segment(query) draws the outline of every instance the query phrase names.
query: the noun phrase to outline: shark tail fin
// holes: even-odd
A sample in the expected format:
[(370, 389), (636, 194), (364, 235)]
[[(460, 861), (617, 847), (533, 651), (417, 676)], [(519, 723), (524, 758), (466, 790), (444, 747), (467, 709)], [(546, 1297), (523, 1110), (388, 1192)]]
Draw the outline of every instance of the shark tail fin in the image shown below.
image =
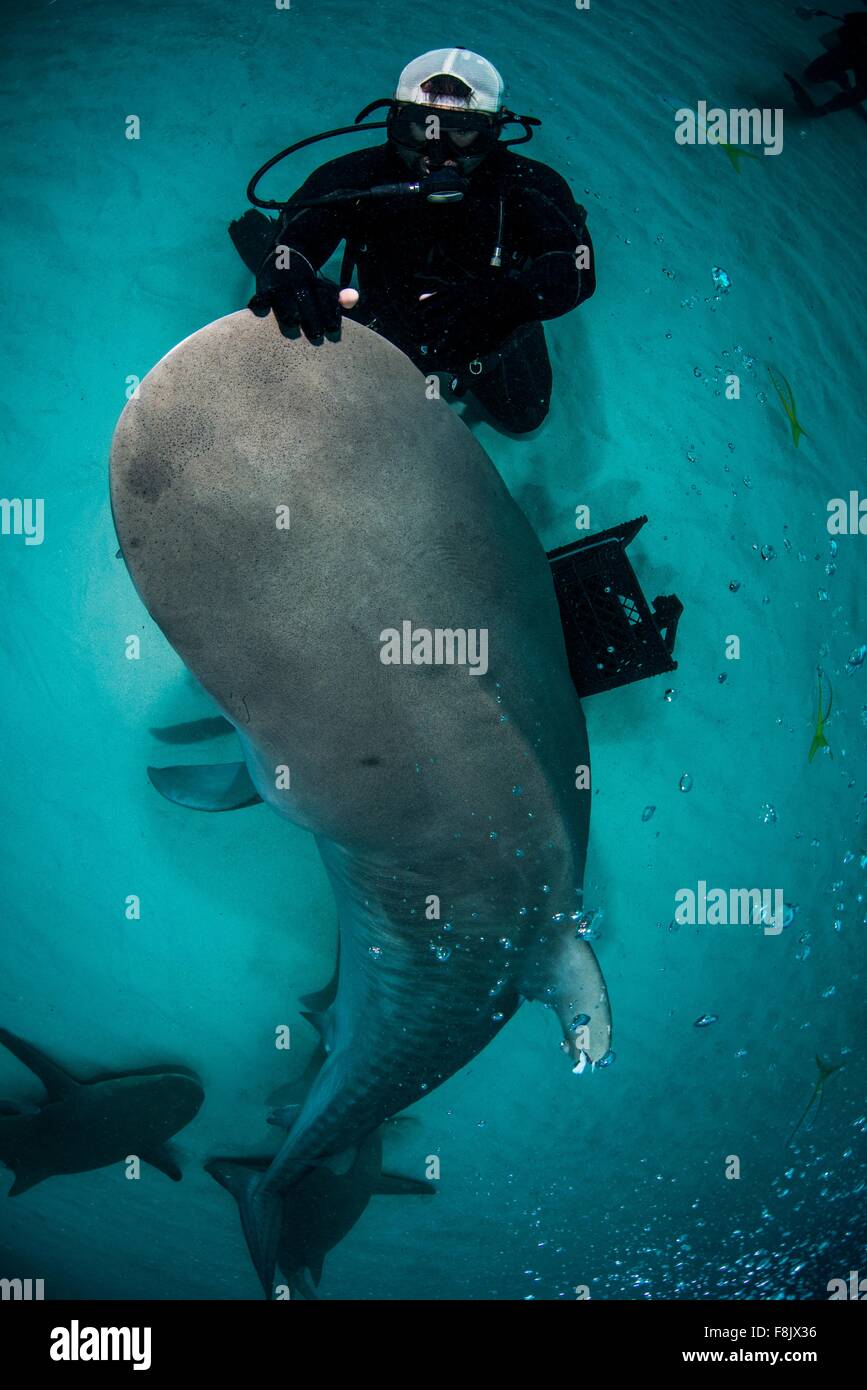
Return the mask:
[(283, 1209), (283, 1197), (264, 1188), (262, 1161), (214, 1159), (205, 1164), (206, 1171), (233, 1195), (238, 1204), (242, 1227), (251, 1258), (267, 1298), (272, 1296)]
[(320, 1262), (318, 1274), (313, 1270), (305, 1267), (294, 1272), (289, 1282), (292, 1297), (302, 1301), (319, 1301), (319, 1295), (317, 1291), (317, 1287), (321, 1274), (322, 1267)]

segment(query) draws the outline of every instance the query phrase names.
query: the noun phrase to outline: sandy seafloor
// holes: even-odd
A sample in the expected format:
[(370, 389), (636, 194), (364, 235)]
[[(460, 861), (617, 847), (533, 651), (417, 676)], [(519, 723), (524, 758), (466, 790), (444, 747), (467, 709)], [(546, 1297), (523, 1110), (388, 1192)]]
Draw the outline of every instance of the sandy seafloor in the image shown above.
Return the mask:
[[(156, 797), (144, 775), (148, 762), (171, 761), (148, 729), (211, 711), (142, 607), (116, 554), (107, 489), (107, 451), (129, 374), (143, 375), (180, 338), (244, 303), (250, 284), (225, 234), (253, 168), (292, 139), (352, 120), (417, 52), (458, 41), (489, 56), (509, 78), (511, 105), (545, 122), (529, 153), (561, 169), (588, 210), (600, 268), (597, 297), (548, 328), (557, 382), (549, 421), (525, 441), (473, 426), (548, 548), (571, 539), (575, 505), (589, 504), (595, 530), (646, 511), (651, 521), (631, 551), (648, 595), (675, 590), (684, 601), (676, 674), (587, 701), (595, 789), (587, 899), (605, 912), (597, 949), (613, 1000), (616, 1064), (597, 1074), (570, 1075), (553, 1015), (529, 1004), (472, 1065), (424, 1101), (388, 1144), (396, 1165), (415, 1173), (437, 1152), (443, 1172), (435, 1202), (378, 1198), (326, 1266), (321, 1296), (334, 1299), (569, 1299), (585, 1283), (595, 1298), (826, 1297), (827, 1280), (865, 1266), (865, 761), (867, 670), (846, 671), (849, 655), (867, 641), (864, 537), (843, 536), (831, 557), (826, 501), (867, 485), (863, 421), (865, 124), (850, 112), (813, 124), (794, 112), (780, 70), (803, 68), (828, 21), (805, 22), (783, 1), (648, 5), (629, 0), (515, 5), (294, 0), (285, 13), (268, 3), (61, 3), (8, 5), (3, 73), (3, 495), (45, 497), (47, 538), (40, 548), (3, 536), (3, 927), (0, 1022), (42, 1046), (78, 1075), (172, 1059), (197, 1069), (208, 1093), (204, 1109), (177, 1141), (186, 1176), (177, 1186), (151, 1170), (136, 1184), (115, 1170), (53, 1180), (0, 1207), (2, 1273), (46, 1278), (48, 1296), (238, 1299), (258, 1294), (232, 1201), (200, 1168), (209, 1153), (263, 1151), (265, 1097), (301, 1069), (312, 1044), (295, 1000), (330, 974), (334, 905), (312, 839), (261, 808), (219, 818), (186, 814)], [(785, 150), (734, 169), (720, 149), (677, 147), (672, 106), (785, 106)], [(702, 880), (721, 886), (783, 886), (796, 920), (778, 937), (747, 927), (671, 927), (675, 889)], [(817, 666), (832, 680), (831, 756), (806, 760), (815, 724)], [(839, 1064), (813, 1129), (785, 1144), (815, 1085), (815, 1053)], [(789, 377), (806, 437), (797, 451), (766, 372), (768, 362)], [(5, 1053), (0, 1056), (0, 1096), (32, 1100), (39, 1085)], [(296, 156), (277, 190), (287, 192), (322, 160), (352, 146), (336, 141)], [(275, 1019), (294, 1027), (291, 1053), (270, 1045)], [(230, 739), (182, 755), (232, 758)], [(124, 660), (126, 634), (142, 635), (144, 659)], [(741, 400), (725, 400), (722, 375), (741, 374)], [(141, 922), (123, 918), (128, 893), (143, 897)], [(724, 660), (726, 634), (741, 636), (741, 661)], [(724, 268), (732, 287), (715, 297), (712, 267)], [(124, 138), (127, 114), (141, 116), (141, 140)], [(741, 1157), (741, 1180), (724, 1179), (728, 1154)]]

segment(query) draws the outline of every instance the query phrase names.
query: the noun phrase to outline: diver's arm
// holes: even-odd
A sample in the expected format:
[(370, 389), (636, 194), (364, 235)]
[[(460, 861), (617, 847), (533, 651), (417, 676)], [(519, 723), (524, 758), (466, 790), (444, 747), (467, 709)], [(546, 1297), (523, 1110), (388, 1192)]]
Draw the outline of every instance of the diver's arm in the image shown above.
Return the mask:
[(552, 170), (545, 170), (546, 179), (527, 191), (525, 205), (528, 216), (530, 242), (534, 249), (529, 262), (511, 278), (528, 294), (534, 306), (533, 318), (550, 319), (566, 313), (589, 298), (596, 289), (595, 256), (592, 241), (586, 225), (586, 210), (575, 202), (567, 183)]
[(536, 258), (528, 268), (518, 274), (517, 278), (523, 288), (530, 292), (537, 307), (534, 317), (541, 319), (555, 318), (578, 306), (593, 294), (596, 286), (594, 252), (589, 233), (585, 225), (580, 238), (572, 248), (548, 251)]
[(346, 234), (347, 228), (343, 225), (345, 210), (334, 205), (322, 207), (293, 207), (293, 202), (324, 196), (316, 187), (317, 179), (315, 173), (296, 193), (286, 206), (278, 222), (273, 245), (268, 255), (272, 255), (279, 245), (287, 246), (303, 254), (317, 270), (328, 260)]
[(299, 329), (312, 341), (318, 341), (326, 334), (339, 332), (341, 302), (338, 295), (338, 287), (318, 274), (319, 268), (327, 261), (346, 234), (345, 210), (335, 205), (309, 208), (292, 205), (324, 196), (336, 187), (333, 166), (336, 161), (314, 172), (284, 208), (277, 224), (273, 239), (256, 273), (256, 293), (248, 306), (255, 312), (266, 314), (273, 310), (283, 331), (293, 332)]
[(356, 220), (355, 203), (350, 197), (305, 208), (300, 204), (333, 197), (348, 190), (364, 190), (376, 183), (388, 182), (388, 156), (386, 147), (376, 146), (366, 150), (356, 151), (325, 163), (312, 173), (284, 207), (276, 225), (271, 250), (282, 244), (297, 249), (317, 269), (327, 261), (341, 241), (352, 232)]

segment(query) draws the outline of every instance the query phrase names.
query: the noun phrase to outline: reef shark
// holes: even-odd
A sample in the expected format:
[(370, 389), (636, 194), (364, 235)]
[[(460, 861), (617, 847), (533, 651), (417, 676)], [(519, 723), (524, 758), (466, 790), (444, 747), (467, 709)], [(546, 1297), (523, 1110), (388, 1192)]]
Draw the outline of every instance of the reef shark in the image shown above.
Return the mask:
[[(324, 1160), (300, 1179), (284, 1200), (276, 1258), (292, 1297), (309, 1300), (316, 1299), (326, 1257), (356, 1225), (374, 1196), (434, 1196), (436, 1189), (431, 1182), (382, 1170), (382, 1130), (378, 1130), (365, 1137), (349, 1156), (347, 1167), (338, 1158)], [(273, 1156), (242, 1160), (212, 1159), (206, 1165), (207, 1171), (243, 1204), (247, 1186), (253, 1176), (263, 1176), (271, 1166)], [(290, 1113), (275, 1112), (271, 1122), (284, 1126), (294, 1120), (298, 1107), (285, 1107)]]
[(17, 1196), (49, 1177), (88, 1171), (123, 1162), (133, 1154), (178, 1182), (183, 1175), (165, 1142), (193, 1119), (205, 1096), (198, 1078), (181, 1068), (163, 1068), (116, 1074), (86, 1082), (79, 1081), (31, 1044), (0, 1027), (0, 1042), (42, 1081), (46, 1094), (42, 1103), (22, 1105), (0, 1100), (0, 1163), (13, 1170), (16, 1178), (8, 1196)]
[[(292, 1188), (326, 1159), (353, 1152), (387, 1120), (457, 1073), (495, 1037), (526, 998), (554, 1009), (575, 1071), (610, 1058), (611, 1022), (604, 980), (583, 931), (583, 880), (589, 822), (588, 748), (584, 717), (570, 677), (549, 565), (541, 545), (480, 445), (405, 356), (377, 334), (345, 319), (340, 339), (316, 345), (282, 336), (274, 320), (243, 311), (214, 322), (178, 345), (146, 376), (118, 422), (111, 454), (112, 507), (120, 546), (137, 590), (159, 627), (238, 732), (245, 765), (228, 769), (216, 806), (256, 799), (314, 834), (337, 901), (341, 958), (337, 997), (317, 1021), (328, 1055), (279, 1151), (265, 1172), (248, 1171), (235, 1187), (248, 1246), (266, 1294), (271, 1293), (284, 1209)], [(381, 658), (383, 637), (407, 621), (416, 629), (487, 632), (489, 670), (483, 675), (458, 664), (386, 664)], [(206, 806), (215, 774), (209, 768), (203, 793), (187, 803)]]
[[(276, 1260), (287, 1282), (290, 1297), (308, 1300), (317, 1299), (325, 1258), (355, 1226), (375, 1195), (434, 1196), (436, 1189), (432, 1182), (382, 1170), (384, 1127), (368, 1135), (353, 1152), (320, 1162), (293, 1187), (284, 1202)], [(281, 1102), (268, 1116), (269, 1123), (285, 1130), (291, 1129), (305, 1098), (328, 1055), (322, 1039), (321, 1018), (336, 999), (339, 975), (337, 966), (327, 987), (302, 997), (303, 1015), (319, 1033), (318, 1044), (298, 1080), (280, 1090)], [(205, 1163), (205, 1169), (242, 1204), (251, 1172), (261, 1174), (269, 1169), (274, 1156), (239, 1159), (214, 1158)], [(413, 1123), (410, 1117), (396, 1117), (389, 1126), (401, 1126)]]

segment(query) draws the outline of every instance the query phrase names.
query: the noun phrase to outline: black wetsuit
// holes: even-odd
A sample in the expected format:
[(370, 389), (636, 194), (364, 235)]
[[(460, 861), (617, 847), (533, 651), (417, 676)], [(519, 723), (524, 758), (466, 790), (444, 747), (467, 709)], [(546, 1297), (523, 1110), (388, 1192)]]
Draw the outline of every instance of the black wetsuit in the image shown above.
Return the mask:
[[(469, 387), (505, 428), (518, 432), (534, 429), (546, 416), (550, 397), (551, 371), (541, 321), (562, 315), (589, 297), (596, 289), (593, 251), (582, 207), (575, 202), (566, 181), (551, 168), (501, 147), (494, 149), (470, 176), (469, 190), (461, 202), (433, 205), (418, 195), (348, 201), (322, 207), (297, 209), (289, 202), (276, 227), (271, 248), (279, 244), (298, 250), (319, 270), (343, 240), (347, 243), (340, 286), (348, 286), (350, 266), (357, 269), (360, 300), (350, 316), (372, 327), (404, 351), (421, 369), (453, 372), (461, 392)], [(294, 196), (295, 200), (319, 198), (333, 191), (409, 181), (414, 177), (389, 144), (337, 158), (316, 170)], [(430, 342), (422, 293), (453, 290), (447, 348), (441, 352)], [(501, 247), (501, 267), (490, 266), (497, 246)]]
[[(822, 104), (816, 104), (802, 86), (789, 73), (785, 74), (801, 110), (810, 115), (823, 116), (854, 107), (858, 109), (867, 98), (867, 15), (861, 12), (850, 12), (843, 16), (843, 23), (834, 35), (835, 42), (826, 52), (815, 59), (805, 69), (803, 75), (807, 81), (821, 83), (835, 81), (843, 90)], [(851, 84), (848, 75), (850, 70), (855, 78)]]

